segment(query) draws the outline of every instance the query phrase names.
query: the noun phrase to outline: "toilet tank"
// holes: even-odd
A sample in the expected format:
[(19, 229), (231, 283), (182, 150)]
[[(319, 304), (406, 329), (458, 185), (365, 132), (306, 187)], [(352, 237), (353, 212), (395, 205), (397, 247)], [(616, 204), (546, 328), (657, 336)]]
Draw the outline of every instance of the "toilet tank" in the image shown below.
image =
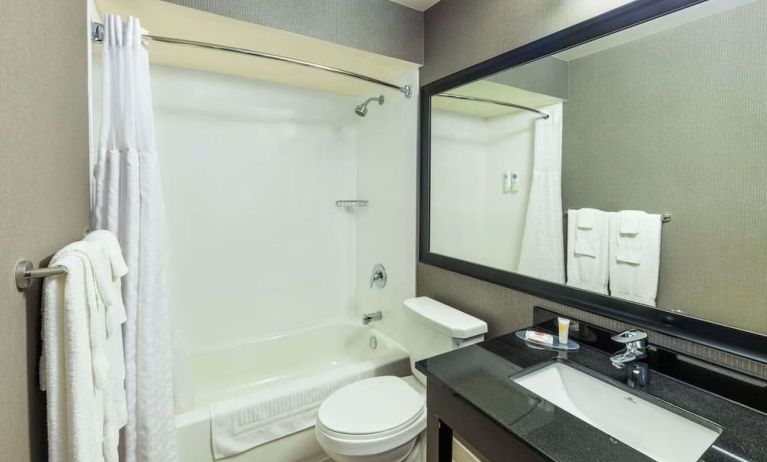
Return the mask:
[(415, 377), (422, 383), (426, 383), (425, 377), (415, 369), (415, 362), (452, 350), (483, 341), (487, 330), (487, 324), (483, 321), (442, 303), (427, 297), (408, 298), (404, 302), (405, 312), (410, 322), (407, 330), (406, 341), (406, 347), (409, 351), (412, 371)]

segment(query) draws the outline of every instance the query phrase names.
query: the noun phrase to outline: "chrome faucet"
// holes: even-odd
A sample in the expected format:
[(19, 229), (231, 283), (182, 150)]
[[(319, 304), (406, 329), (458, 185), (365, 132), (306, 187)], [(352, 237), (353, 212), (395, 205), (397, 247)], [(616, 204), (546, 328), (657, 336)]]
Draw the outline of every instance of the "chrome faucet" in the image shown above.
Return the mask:
[(376, 264), (373, 269), (370, 280), (370, 286), (371, 288), (375, 285), (380, 288), (385, 287), (387, 280), (387, 275), (384, 266), (380, 264)]
[(362, 317), (362, 321), (364, 325), (368, 325), (370, 322), (374, 321), (378, 321), (382, 320), (382, 313), (380, 310), (372, 313), (363, 314)]
[(647, 357), (647, 333), (636, 329), (632, 329), (623, 332), (612, 337), (612, 340), (625, 345), (625, 347), (609, 358), (613, 366), (619, 369), (626, 367), (628, 368), (630, 382), (637, 385), (644, 386), (648, 384), (650, 379), (650, 374), (649, 367), (646, 362), (640, 361)]

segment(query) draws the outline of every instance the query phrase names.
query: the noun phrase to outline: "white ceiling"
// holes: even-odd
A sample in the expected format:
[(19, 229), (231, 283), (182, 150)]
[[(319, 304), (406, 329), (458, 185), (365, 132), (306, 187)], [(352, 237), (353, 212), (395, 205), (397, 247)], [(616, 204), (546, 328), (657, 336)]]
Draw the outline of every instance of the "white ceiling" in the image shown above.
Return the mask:
[(435, 4), (441, 0), (390, 0), (396, 3), (421, 11), (425, 11)]

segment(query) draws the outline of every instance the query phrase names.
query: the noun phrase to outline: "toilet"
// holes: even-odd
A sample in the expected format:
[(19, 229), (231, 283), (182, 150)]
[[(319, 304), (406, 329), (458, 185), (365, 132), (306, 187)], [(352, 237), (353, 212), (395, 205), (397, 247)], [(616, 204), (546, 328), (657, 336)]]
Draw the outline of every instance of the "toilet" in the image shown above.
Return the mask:
[(414, 368), (417, 361), (482, 341), (487, 331), (487, 323), (428, 297), (418, 297), (405, 300), (404, 305), (405, 313), (413, 322), (409, 325), (405, 345), (409, 352), (413, 375), (407, 377), (381, 376), (361, 380), (345, 386), (332, 393), (320, 406), (315, 429), (316, 437), (320, 445), (331, 458), (338, 462), (420, 462), (425, 460), (425, 440), (421, 437), (426, 427), (426, 378)]

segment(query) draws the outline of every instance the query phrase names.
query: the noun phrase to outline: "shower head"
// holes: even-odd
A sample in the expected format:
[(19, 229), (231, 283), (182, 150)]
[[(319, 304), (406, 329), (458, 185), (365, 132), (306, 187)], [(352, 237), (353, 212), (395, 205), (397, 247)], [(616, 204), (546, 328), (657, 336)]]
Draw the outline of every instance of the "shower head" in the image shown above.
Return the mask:
[(367, 107), (370, 102), (374, 101), (378, 101), (379, 105), (384, 105), (384, 95), (379, 96), (370, 98), (363, 103), (358, 105), (355, 109), (355, 113), (361, 117), (365, 117), (368, 111)]

